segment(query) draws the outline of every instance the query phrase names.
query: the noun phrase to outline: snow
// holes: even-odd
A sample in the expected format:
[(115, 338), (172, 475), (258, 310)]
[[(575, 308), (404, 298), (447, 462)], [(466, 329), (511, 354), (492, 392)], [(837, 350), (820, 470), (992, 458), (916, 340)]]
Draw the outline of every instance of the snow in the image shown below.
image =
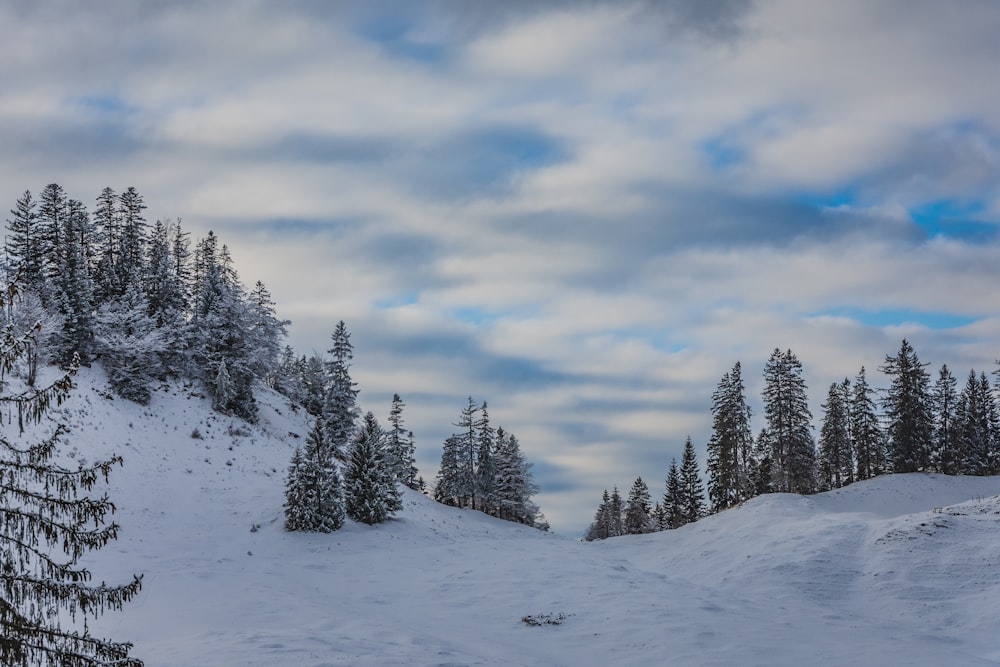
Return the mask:
[[(144, 574), (142, 593), (121, 613), (109, 613), (90, 625), (95, 634), (135, 643), (134, 654), (151, 666), (492, 665), (784, 665), (823, 664), (994, 665), (1000, 663), (1000, 479), (915, 474), (884, 477), (818, 496), (770, 495), (674, 531), (585, 543), (437, 504), (406, 489), (403, 512), (390, 522), (372, 527), (350, 522), (332, 534), (289, 534), (282, 529), (283, 480), (293, 449), (308, 433), (308, 421), (278, 396), (261, 390), (261, 423), (255, 426), (213, 413), (196, 386), (167, 385), (154, 392), (150, 407), (106, 397), (106, 380), (97, 368), (82, 370), (74, 397), (53, 416), (71, 425), (66, 454), (91, 460), (115, 451), (125, 459), (108, 484), (122, 530), (119, 539), (86, 559), (96, 581), (125, 582), (133, 572)], [(534, 626), (522, 621), (525, 615), (552, 622)]]

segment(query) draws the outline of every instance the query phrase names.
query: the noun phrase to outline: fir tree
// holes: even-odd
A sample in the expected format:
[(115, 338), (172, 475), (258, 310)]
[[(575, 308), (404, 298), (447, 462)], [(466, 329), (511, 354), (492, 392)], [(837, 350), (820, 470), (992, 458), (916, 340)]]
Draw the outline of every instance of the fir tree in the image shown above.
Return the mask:
[(345, 323), (341, 320), (331, 335), (333, 346), (328, 352), (332, 358), (326, 365), (326, 383), (322, 414), (325, 432), (332, 448), (338, 458), (344, 458), (348, 447), (354, 438), (357, 430), (356, 422), (360, 412), (357, 403), (358, 390), (350, 375), (350, 362), (353, 358), (353, 348)]
[[(96, 332), (97, 346), (112, 389), (120, 396), (144, 405), (148, 403), (151, 397), (149, 385), (162, 374), (161, 356), (168, 347), (165, 333), (148, 314), (148, 304), (138, 284), (133, 282), (122, 297), (102, 305), (96, 316)], [(220, 388), (218, 378), (215, 387)]]
[(930, 460), (933, 469), (944, 474), (959, 474), (962, 468), (963, 459), (960, 432), (957, 422), (958, 398), (957, 381), (945, 363), (941, 368), (931, 394), (934, 420)]
[(850, 432), (850, 422), (843, 384), (834, 383), (829, 387), (827, 400), (823, 407), (824, 413), (819, 442), (819, 488), (823, 490), (839, 488), (853, 481), (854, 463), (851, 449)]
[(490, 514), (496, 514), (495, 481), (497, 469), (494, 453), (496, 433), (490, 423), (486, 402), (484, 401), (479, 410), (479, 418), (477, 422), (476, 447), (475, 492), (479, 500), (479, 509)]
[(648, 487), (641, 477), (637, 477), (627, 499), (624, 515), (624, 527), (626, 534), (642, 534), (653, 532), (654, 526), (651, 510), (651, 498)]
[(694, 448), (689, 435), (686, 441), (683, 452), (680, 470), (681, 494), (682, 504), (681, 509), (685, 523), (690, 523), (698, 520), (704, 514), (704, 491)]
[(850, 424), (851, 440), (854, 447), (856, 463), (856, 479), (863, 480), (888, 472), (885, 436), (880, 426), (874, 398), (875, 392), (867, 382), (865, 368), (862, 366), (854, 381), (850, 406)]
[[(112, 642), (91, 636), (86, 624), (87, 617), (96, 617), (108, 609), (119, 610), (140, 591), (141, 578), (120, 586), (89, 584), (90, 573), (79, 565), (80, 558), (117, 538), (118, 525), (107, 522), (115, 507), (107, 496), (86, 496), (100, 480), (106, 481), (112, 468), (122, 463), (120, 456), (67, 470), (51, 460), (67, 429), (60, 424), (50, 438), (41, 443), (21, 448), (0, 435), (0, 619), (0, 663), (14, 667), (48, 664), (81, 667), (100, 665), (142, 666), (142, 661), (128, 656), (131, 644)], [(0, 396), (0, 402), (16, 407), (22, 434), (25, 421), (39, 422), (51, 406), (61, 403), (72, 389), (72, 370), (48, 387)], [(15, 337), (11, 326), (6, 327), (0, 347), (0, 373), (7, 375), (32, 343), (29, 337)], [(84, 620), (83, 631), (62, 627), (65, 621), (75, 624), (80, 617)], [(11, 286), (3, 296), (3, 308), (16, 292)]]
[(498, 428), (496, 436), (496, 474), (494, 486), (494, 496), (497, 507), (497, 516), (503, 519), (529, 525), (534, 525), (538, 508), (530, 498), (538, 492), (531, 471), (532, 464), (527, 461), (521, 451), (518, 439), (513, 434), (505, 432), (502, 428)]
[(609, 537), (615, 537), (620, 536), (625, 534), (624, 519), (623, 515), (624, 507), (620, 494), (616, 486), (613, 488), (608, 507), (608, 517)]
[(94, 338), (94, 291), (89, 268), (85, 240), (89, 235), (89, 216), (79, 201), (67, 200), (62, 205), (60, 214), (61, 233), (53, 238), (59, 238), (59, 244), (50, 250), (54, 253), (49, 260), (52, 271), (49, 281), (50, 303), (61, 317), (62, 324), (53, 341), (55, 359), (62, 367), (66, 367), (76, 355), (86, 364), (92, 359)]
[(16, 203), (15, 208), (10, 211), (12, 217), (7, 219), (6, 252), (15, 272), (19, 277), (18, 283), (25, 288), (40, 293), (45, 279), (44, 268), (44, 245), (43, 232), (38, 220), (37, 203), (34, 199), (31, 192), (26, 190)]
[(610, 499), (607, 489), (603, 491), (602, 500), (595, 514), (594, 520), (586, 532), (584, 540), (588, 541), (603, 540), (611, 536)]
[(457, 468), (454, 482), (456, 494), (459, 498), (460, 506), (476, 507), (476, 458), (477, 446), (478, 408), (471, 396), (469, 396), (467, 405), (462, 411), (459, 422), (453, 425), (461, 429), (455, 436), (458, 445), (457, 454)]
[(345, 508), (348, 516), (356, 521), (365, 523), (370, 525), (384, 521), (401, 508), (401, 501), (399, 491), (393, 476), (386, 466), (384, 435), (374, 415), (368, 412), (351, 450), (349, 462), (345, 474)]
[(958, 419), (961, 437), (961, 450), (963, 457), (962, 473), (973, 475), (987, 475), (996, 474), (998, 458), (998, 421), (995, 400), (985, 372), (978, 377), (971, 370), (966, 385), (959, 399)]
[(802, 378), (802, 365), (790, 349), (785, 352), (775, 349), (766, 365), (764, 374), (765, 386), (763, 394), (774, 489), (780, 492), (811, 493), (815, 490), (816, 465), (815, 448), (811, 431), (811, 414), (809, 410), (805, 383)]
[(461, 438), (453, 435), (446, 439), (443, 445), (441, 459), (436, 477), (433, 496), (435, 500), (446, 505), (461, 506), (462, 496), (460, 492), (462, 468), (460, 458)]
[(316, 419), (307, 439), (305, 450), (296, 449), (289, 468), (286, 482), (285, 529), (291, 531), (318, 532), (332, 532), (342, 527), (345, 517), (343, 485), (338, 466), (322, 432), (322, 421)]
[(896, 356), (887, 356), (881, 371), (893, 379), (883, 402), (888, 425), (890, 456), (894, 472), (902, 473), (926, 470), (930, 464), (930, 445), (933, 434), (933, 419), (929, 389), (929, 376), (910, 344), (904, 339)]
[(738, 361), (730, 372), (724, 375), (712, 397), (713, 431), (708, 446), (709, 498), (714, 512), (736, 505), (752, 496), (754, 490), (751, 481), (751, 468), (753, 439), (750, 427), (751, 411), (746, 402), (741, 374), (741, 366)]
[(680, 472), (676, 459), (672, 459), (665, 482), (665, 491), (662, 503), (662, 510), (664, 518), (662, 529), (675, 529), (685, 524), (685, 505)]

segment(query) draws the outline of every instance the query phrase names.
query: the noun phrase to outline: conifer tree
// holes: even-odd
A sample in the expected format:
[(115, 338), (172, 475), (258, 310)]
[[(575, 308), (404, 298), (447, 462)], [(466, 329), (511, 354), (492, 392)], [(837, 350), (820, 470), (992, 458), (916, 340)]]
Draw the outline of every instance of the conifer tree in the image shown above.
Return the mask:
[(624, 528), (627, 535), (642, 534), (653, 532), (654, 526), (651, 510), (651, 498), (648, 487), (641, 477), (637, 477), (627, 499), (624, 515)]
[(685, 523), (690, 523), (698, 520), (704, 514), (704, 490), (694, 448), (689, 435), (686, 441), (682, 456), (680, 471), (682, 510)]
[(609, 537), (615, 537), (620, 536), (625, 534), (624, 518), (623, 516), (624, 508), (621, 496), (616, 486), (614, 486), (612, 491), (608, 508), (608, 515)]
[[(148, 304), (139, 284), (132, 282), (121, 297), (104, 304), (98, 311), (95, 325), (97, 346), (112, 389), (120, 396), (144, 405), (149, 403), (151, 397), (149, 385), (162, 374), (161, 356), (168, 347), (165, 333), (148, 314)], [(216, 387), (220, 390), (220, 383), (217, 378)]]
[(932, 411), (934, 416), (933, 435), (930, 457), (931, 467), (938, 472), (954, 475), (959, 474), (962, 468), (963, 460), (960, 432), (957, 422), (958, 398), (957, 381), (946, 364), (943, 364), (940, 370), (931, 395), (933, 403)]
[(490, 514), (496, 514), (495, 482), (497, 471), (497, 467), (494, 455), (496, 432), (490, 424), (486, 401), (484, 401), (479, 410), (479, 418), (476, 423), (476, 452), (475, 491), (479, 501), (479, 509)]
[(457, 444), (457, 468), (454, 481), (456, 493), (459, 499), (460, 506), (477, 507), (476, 498), (476, 467), (478, 412), (478, 408), (471, 396), (469, 396), (467, 405), (462, 411), (459, 422), (453, 425), (461, 429), (455, 436)]
[(963, 460), (962, 473), (972, 475), (987, 475), (996, 474), (1000, 455), (998, 451), (998, 420), (995, 400), (986, 375), (982, 372), (978, 378), (974, 371), (970, 371), (966, 386), (959, 399), (958, 419), (960, 427)]
[(86, 246), (90, 223), (87, 212), (77, 200), (67, 200), (62, 204), (61, 217), (62, 230), (58, 237), (60, 245), (54, 246), (51, 250), (54, 254), (49, 259), (52, 273), (49, 279), (50, 304), (61, 317), (61, 327), (54, 337), (53, 350), (55, 360), (63, 367), (67, 367), (76, 354), (85, 363), (89, 363), (93, 355), (94, 331), (94, 291), (89, 269)]
[(769, 442), (771, 449), (770, 457), (775, 490), (780, 492), (813, 493), (816, 485), (816, 459), (806, 387), (802, 377), (802, 365), (790, 349), (785, 352), (775, 349), (766, 365), (764, 374), (765, 384), (763, 395)]
[(850, 402), (851, 438), (854, 447), (856, 463), (856, 479), (863, 480), (888, 472), (888, 467), (885, 437), (880, 425), (874, 398), (875, 391), (867, 382), (865, 368), (862, 366), (853, 383), (852, 397)]
[(494, 486), (494, 496), (497, 507), (497, 516), (503, 519), (534, 526), (538, 509), (531, 497), (538, 492), (531, 471), (532, 464), (527, 461), (521, 451), (518, 439), (514, 434), (505, 432), (502, 428), (498, 428), (496, 436), (496, 474)]
[(318, 532), (332, 532), (342, 527), (345, 516), (343, 484), (338, 466), (322, 432), (322, 422), (317, 417), (309, 434), (304, 451), (296, 448), (289, 468), (286, 482), (285, 529), (291, 531)]
[(712, 397), (713, 431), (708, 445), (709, 497), (714, 512), (736, 505), (752, 496), (754, 490), (751, 481), (751, 470), (753, 439), (750, 427), (751, 412), (744, 395), (745, 390), (741, 375), (741, 365), (738, 361), (731, 371), (724, 375)]
[(345, 508), (348, 516), (354, 520), (371, 525), (377, 523), (383, 522), (402, 507), (400, 493), (395, 481), (386, 464), (384, 434), (373, 413), (368, 412), (351, 450), (348, 466), (345, 473)]
[(340, 320), (331, 335), (333, 346), (328, 352), (332, 358), (326, 365), (326, 384), (322, 412), (325, 433), (336, 456), (342, 460), (346, 456), (348, 447), (355, 437), (357, 429), (356, 422), (360, 413), (357, 403), (358, 390), (350, 375), (350, 362), (353, 358), (353, 348), (345, 322)]
[(888, 426), (889, 446), (893, 471), (899, 473), (913, 472), (928, 469), (930, 462), (930, 445), (933, 434), (933, 419), (929, 389), (929, 375), (909, 342), (904, 339), (896, 356), (887, 356), (881, 370), (892, 379), (891, 385), (883, 401)]
[(610, 497), (606, 488), (603, 492), (602, 500), (595, 514), (594, 520), (586, 532), (584, 540), (588, 541), (603, 540), (611, 536)]
[(453, 506), (461, 506), (462, 499), (461, 484), (462, 467), (461, 462), (461, 437), (453, 435), (447, 438), (443, 444), (441, 460), (435, 482), (433, 498), (438, 502)]
[(30, 191), (26, 190), (16, 203), (15, 208), (10, 211), (11, 217), (7, 219), (6, 251), (15, 273), (19, 276), (18, 282), (25, 289), (40, 293), (45, 279), (44, 268), (44, 246), (43, 231), (38, 219), (37, 204)]
[[(119, 610), (140, 591), (141, 577), (121, 586), (89, 583), (90, 573), (78, 563), (86, 553), (99, 549), (118, 537), (118, 524), (107, 522), (115, 507), (108, 497), (88, 495), (100, 479), (106, 481), (113, 467), (122, 463), (120, 456), (67, 470), (52, 460), (67, 429), (61, 424), (44, 442), (23, 447), (0, 435), (0, 605), (0, 663), (14, 667), (49, 664), (77, 667), (114, 664), (124, 667), (141, 667), (142, 661), (128, 656), (131, 645), (101, 639), (90, 635), (85, 619), (96, 617), (108, 609)], [(51, 407), (64, 401), (72, 387), (73, 365), (68, 373), (49, 386), (20, 393), (0, 395), (0, 402), (12, 406), (18, 415), (20, 431), (23, 435), (25, 422), (39, 422)], [(29, 336), (16, 337), (11, 326), (5, 327), (0, 345), (0, 375), (7, 376), (32, 342)], [(7, 307), (17, 291), (10, 286), (0, 299), (0, 310)], [(74, 626), (82, 617), (83, 631), (62, 626), (67, 621)]]
[(685, 505), (680, 473), (676, 459), (672, 459), (665, 482), (665, 491), (662, 503), (664, 522), (662, 529), (675, 529), (686, 523)]
[(819, 489), (824, 490), (839, 488), (853, 482), (854, 463), (851, 448), (848, 407), (845, 402), (844, 384), (834, 383), (829, 387), (827, 400), (823, 407), (824, 413), (819, 442)]

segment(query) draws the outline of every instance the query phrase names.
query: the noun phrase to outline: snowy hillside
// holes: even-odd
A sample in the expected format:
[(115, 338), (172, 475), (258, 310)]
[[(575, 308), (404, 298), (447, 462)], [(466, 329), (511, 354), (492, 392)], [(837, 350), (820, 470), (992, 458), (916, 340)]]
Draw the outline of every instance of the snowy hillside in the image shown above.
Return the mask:
[[(144, 591), (123, 613), (108, 614), (92, 626), (97, 634), (135, 643), (134, 654), (151, 666), (486, 665), (785, 665), (830, 664), (987, 665), (1000, 663), (1000, 478), (955, 478), (920, 474), (884, 477), (818, 496), (770, 495), (674, 531), (584, 543), (443, 506), (407, 489), (404, 512), (395, 520), (372, 527), (351, 523), (333, 534), (290, 534), (281, 525), (284, 473), (296, 442), (306, 434), (306, 421), (277, 395), (261, 395), (261, 423), (254, 426), (213, 413), (196, 388), (172, 385), (155, 392), (149, 408), (107, 397), (101, 371), (83, 370), (72, 400), (53, 415), (72, 426), (65, 450), (89, 460), (115, 451), (126, 459), (109, 484), (122, 529), (120, 539), (88, 559), (97, 581), (125, 582), (133, 572), (144, 574)], [(529, 615), (542, 625), (522, 622)]]

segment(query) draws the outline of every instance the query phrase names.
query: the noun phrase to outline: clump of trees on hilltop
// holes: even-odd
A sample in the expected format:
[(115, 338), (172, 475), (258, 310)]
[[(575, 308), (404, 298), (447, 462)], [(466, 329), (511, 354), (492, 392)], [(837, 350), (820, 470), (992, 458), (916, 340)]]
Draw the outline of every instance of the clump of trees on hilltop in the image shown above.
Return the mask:
[[(764, 425), (754, 438), (740, 362), (723, 376), (712, 396), (712, 434), (707, 444), (708, 512), (720, 512), (758, 495), (777, 492), (808, 494), (837, 488), (883, 474), (924, 471), (955, 475), (1000, 475), (1000, 416), (996, 398), (1000, 385), (1000, 371), (995, 371), (993, 384), (985, 372), (970, 370), (963, 388), (958, 391), (958, 381), (946, 364), (941, 366), (934, 382), (909, 341), (904, 339), (895, 355), (886, 355), (880, 370), (890, 381), (890, 386), (880, 394), (870, 384), (863, 365), (855, 376), (829, 385), (817, 441), (813, 435), (813, 417), (808, 404), (802, 364), (791, 350), (775, 349), (764, 366)], [(586, 540), (677, 527), (671, 516), (670, 489), (679, 487), (674, 464), (667, 476), (664, 501), (643, 519), (649, 501), (639, 478), (625, 506), (616, 490), (609, 496), (606, 490)], [(704, 512), (688, 515), (687, 521), (697, 520)]]

